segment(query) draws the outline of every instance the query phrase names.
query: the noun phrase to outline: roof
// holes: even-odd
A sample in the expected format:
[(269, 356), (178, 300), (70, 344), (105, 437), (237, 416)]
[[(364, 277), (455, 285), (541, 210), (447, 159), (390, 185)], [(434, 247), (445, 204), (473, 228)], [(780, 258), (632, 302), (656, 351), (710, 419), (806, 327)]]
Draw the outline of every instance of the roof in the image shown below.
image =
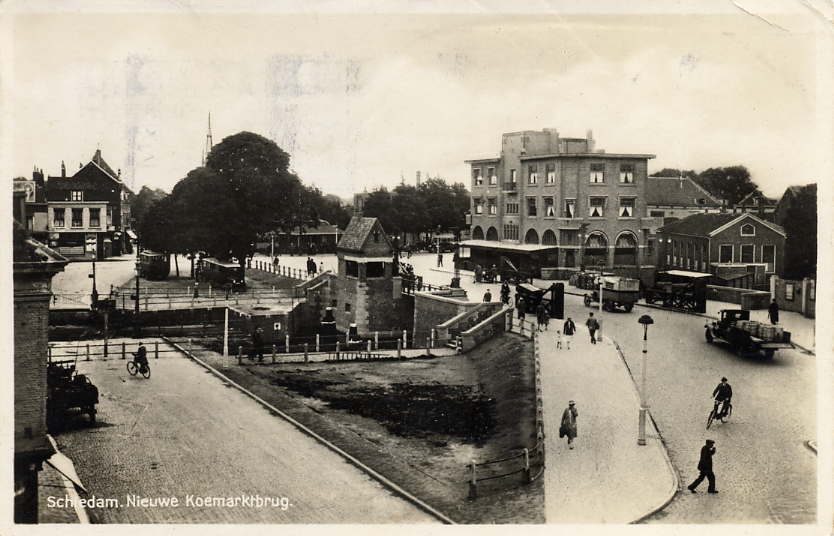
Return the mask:
[(337, 248), (355, 251), (361, 251), (369, 236), (376, 225), (378, 225), (387, 243), (388, 241), (387, 236), (379, 223), (377, 218), (373, 217), (368, 217), (354, 216), (350, 221), (341, 238), (337, 245)]
[(695, 214), (683, 219), (665, 225), (659, 229), (660, 232), (680, 234), (692, 236), (710, 237), (718, 233), (744, 219), (752, 219), (758, 223), (767, 227), (784, 236), (786, 231), (780, 226), (775, 224), (761, 219), (750, 213), (737, 214), (725, 213), (707, 213), (703, 214)]
[(611, 153), (556, 153), (537, 155), (520, 156), (520, 160), (529, 160), (551, 158), (578, 158), (623, 159), (627, 158), (642, 159), (652, 159), (656, 157), (656, 155), (650, 154), (633, 154)]
[[(721, 207), (721, 202), (688, 177), (648, 177), (646, 192), (646, 205), (696, 207)], [(704, 204), (698, 203), (698, 199), (704, 199)]]
[(467, 240), (460, 243), (460, 246), (467, 247), (478, 247), (528, 252), (557, 248), (557, 245), (527, 244), (517, 244), (484, 240)]
[(754, 199), (761, 199), (765, 201), (764, 205), (775, 205), (777, 201), (775, 199), (765, 196), (760, 190), (755, 190), (749, 193), (736, 204), (738, 206), (744, 206), (750, 204), (758, 206), (759, 203), (755, 203)]
[(118, 175), (104, 160), (101, 155), (101, 150), (98, 148), (90, 161), (94, 163), (109, 175), (116, 180), (120, 182)]
[(706, 278), (711, 277), (711, 274), (707, 273), (689, 271), (681, 270), (668, 270), (658, 273), (663, 273), (675, 276), (679, 276), (691, 278)]
[(497, 157), (493, 158), (485, 158), (479, 159), (465, 160), (464, 162), (468, 164), (492, 163), (499, 162), (500, 158)]

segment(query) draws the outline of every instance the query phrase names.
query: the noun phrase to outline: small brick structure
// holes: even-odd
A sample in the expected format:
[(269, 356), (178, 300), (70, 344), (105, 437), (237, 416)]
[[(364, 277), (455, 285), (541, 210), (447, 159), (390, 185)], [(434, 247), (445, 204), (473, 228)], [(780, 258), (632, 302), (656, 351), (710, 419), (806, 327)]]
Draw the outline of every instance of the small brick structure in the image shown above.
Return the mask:
[(771, 278), (771, 297), (776, 300), (780, 310), (787, 311), (797, 312), (808, 318), (815, 318), (816, 296), (816, 280), (808, 277), (801, 280), (788, 280), (782, 279), (777, 276)]

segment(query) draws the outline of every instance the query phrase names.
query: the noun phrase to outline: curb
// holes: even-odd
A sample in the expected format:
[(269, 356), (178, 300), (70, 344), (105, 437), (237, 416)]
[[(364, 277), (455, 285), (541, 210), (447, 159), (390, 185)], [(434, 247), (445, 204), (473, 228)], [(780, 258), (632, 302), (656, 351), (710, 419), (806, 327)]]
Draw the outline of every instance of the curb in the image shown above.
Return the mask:
[[(681, 479), (679, 473), (672, 463), (665, 445), (665, 441), (655, 420), (650, 411), (649, 414), (650, 419), (660, 441), (661, 451), (668, 468), (673, 478), (673, 485), (667, 498), (660, 504), (638, 518), (628, 524), (640, 524), (650, 517), (662, 510), (672, 502), (679, 491)], [(632, 386), (639, 396), (639, 391), (634, 377), (621, 348), (614, 338), (607, 337), (613, 344), (632, 381)]]
[(816, 441), (812, 440), (808, 440), (804, 442), (805, 446), (810, 450), (816, 455), (818, 455), (817, 445)]
[(390, 491), (411, 503), (421, 510), (435, 517), (443, 523), (452, 525), (456, 524), (452, 519), (421, 500), (360, 461), (356, 458), (316, 433), (312, 430), (232, 380), (207, 363), (198, 358), (180, 346), (166, 337), (160, 337), (167, 343), (206, 369), (215, 376), (254, 400), (266, 409), (284, 419), (299, 430), (339, 455), (377, 481)]

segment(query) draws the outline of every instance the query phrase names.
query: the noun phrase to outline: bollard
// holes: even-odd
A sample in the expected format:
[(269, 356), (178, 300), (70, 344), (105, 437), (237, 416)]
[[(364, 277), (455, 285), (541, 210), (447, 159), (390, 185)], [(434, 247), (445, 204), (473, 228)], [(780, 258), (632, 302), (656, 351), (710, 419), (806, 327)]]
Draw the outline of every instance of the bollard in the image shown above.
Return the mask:
[(211, 283), (209, 283), (208, 288), (208, 295), (210, 299), (212, 296), (212, 287)]
[(308, 349), (308, 344), (306, 341), (304, 344), (304, 361), (305, 363), (309, 362)]
[(105, 361), (108, 356), (108, 342), (106, 338), (104, 342), (103, 355), (104, 356), (103, 358)]
[(290, 338), (289, 334), (286, 334), (285, 339), (285, 349), (286, 353), (289, 353), (290, 351)]
[(126, 359), (126, 355), (125, 342), (122, 342), (121, 345), (121, 355), (123, 360)]
[(402, 338), (403, 348), (406, 349), (408, 348), (407, 341), (407, 330), (403, 330), (403, 336)]
[(433, 327), (430, 331), (430, 347), (435, 347), (435, 343), (436, 331)]
[(155, 341), (155, 359), (158, 359), (159, 357), (159, 342), (157, 341)]
[(190, 357), (192, 353), (192, 339), (190, 338), (188, 338), (187, 343), (187, 353)]
[(242, 347), (240, 344), (238, 347), (238, 365), (241, 365), (242, 363)]
[(367, 343), (367, 351), (370, 358), (370, 354), (372, 350), (372, 345), (371, 340), (368, 340)]
[(379, 348), (379, 336), (378, 331), (375, 331), (374, 334), (374, 350), (378, 350)]
[(469, 484), (469, 499), (473, 500), (477, 498), (477, 485), (476, 468), (476, 464), (474, 460), (472, 460), (470, 465), (471, 469), (471, 476)]
[(429, 343), (430, 345), (430, 337), (426, 337), (426, 352), (428, 356), (431, 356), (430, 348)]
[(524, 470), (526, 482), (529, 483), (532, 481), (530, 467), (529, 452), (527, 448), (523, 448), (524, 460)]
[(336, 354), (336, 358), (337, 360), (339, 359), (340, 349), (340, 341), (337, 340), (336, 343), (336, 351), (335, 349)]
[(274, 364), (276, 361), (276, 346), (274, 343), (272, 346), (272, 363)]
[(315, 344), (316, 352), (319, 352), (320, 350), (320, 335), (318, 334), (316, 334), (316, 342)]
[(145, 298), (145, 310), (148, 311), (149, 309), (149, 297), (146, 293)]
[(90, 359), (90, 355), (89, 344), (86, 344), (86, 361), (89, 361)]
[(402, 348), (402, 341), (398, 339), (397, 342), (397, 358), (400, 359), (402, 358), (402, 352), (401, 354)]

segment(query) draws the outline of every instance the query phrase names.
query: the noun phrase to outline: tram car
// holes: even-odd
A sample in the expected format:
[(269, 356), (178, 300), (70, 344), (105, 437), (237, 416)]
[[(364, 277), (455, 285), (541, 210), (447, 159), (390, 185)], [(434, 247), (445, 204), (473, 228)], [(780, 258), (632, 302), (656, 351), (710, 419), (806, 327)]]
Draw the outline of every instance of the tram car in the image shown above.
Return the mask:
[(210, 283), (213, 287), (222, 288), (230, 287), (232, 291), (241, 292), (245, 291), (246, 287), (243, 268), (238, 263), (230, 261), (224, 261), (214, 258), (209, 257), (201, 260), (199, 264), (199, 270), (198, 281)]
[[(603, 309), (607, 311), (614, 311), (618, 308), (622, 308), (627, 312), (631, 312), (635, 303), (639, 300), (640, 294), (640, 280), (617, 276), (605, 276), (597, 278), (594, 290), (584, 295), (584, 302), (585, 306), (590, 307), (593, 302), (599, 303), (601, 300)], [(603, 294), (600, 296), (600, 289)]]
[(148, 250), (139, 253), (138, 259), (139, 267), (139, 276), (145, 279), (152, 280), (162, 280), (167, 278), (170, 272), (170, 258), (168, 255)]
[(706, 313), (706, 299), (707, 287), (712, 275), (707, 273), (678, 270), (657, 271), (654, 285), (643, 290), (643, 297), (648, 304), (660, 303), (665, 307), (687, 311), (702, 313)]

